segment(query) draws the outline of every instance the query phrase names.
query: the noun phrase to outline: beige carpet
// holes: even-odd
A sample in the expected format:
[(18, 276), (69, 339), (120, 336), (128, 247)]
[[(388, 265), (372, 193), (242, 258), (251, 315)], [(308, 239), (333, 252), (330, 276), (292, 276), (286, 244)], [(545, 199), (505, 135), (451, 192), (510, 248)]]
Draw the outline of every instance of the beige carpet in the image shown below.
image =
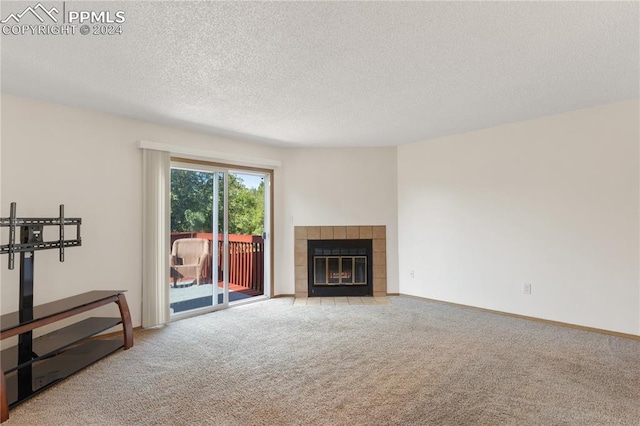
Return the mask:
[(293, 306), (293, 299), (278, 299), (248, 305), (173, 323), (165, 328), (139, 332), (133, 349), (119, 352), (12, 410), (7, 425), (246, 425), (312, 424), (327, 425), (640, 425), (640, 342), (564, 328), (409, 298), (391, 297), (388, 305), (339, 305)]

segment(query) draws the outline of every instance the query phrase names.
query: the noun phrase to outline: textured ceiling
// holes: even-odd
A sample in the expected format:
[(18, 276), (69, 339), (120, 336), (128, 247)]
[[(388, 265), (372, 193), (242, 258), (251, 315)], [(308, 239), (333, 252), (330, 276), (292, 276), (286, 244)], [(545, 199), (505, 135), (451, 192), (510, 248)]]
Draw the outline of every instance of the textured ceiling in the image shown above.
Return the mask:
[[(127, 13), (122, 36), (2, 36), (2, 92), (10, 93), (248, 140), (284, 146), (384, 146), (413, 142), (615, 101), (639, 97), (639, 52), (640, 4), (636, 2), (414, 2), (295, 2), (218, 3), (206, 2), (137, 2), (67, 3), (93, 10), (123, 10)], [(2, 2), (1, 17), (15, 11), (15, 4)]]

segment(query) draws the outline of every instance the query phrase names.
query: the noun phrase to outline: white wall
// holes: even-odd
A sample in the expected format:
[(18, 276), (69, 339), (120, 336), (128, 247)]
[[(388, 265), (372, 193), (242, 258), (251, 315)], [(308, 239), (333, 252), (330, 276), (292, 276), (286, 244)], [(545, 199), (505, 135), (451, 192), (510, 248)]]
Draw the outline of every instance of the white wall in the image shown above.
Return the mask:
[[(399, 147), (398, 152), (398, 184), (400, 283), (401, 293), (638, 335), (640, 330), (639, 229), (639, 105), (637, 100), (597, 107)], [(532, 283), (532, 295), (524, 295), (522, 287), (525, 282)], [(410, 277), (410, 270), (415, 270), (415, 279)]]
[[(388, 292), (397, 292), (640, 335), (639, 230), (638, 102), (624, 102), (400, 147), (396, 148), (334, 149), (277, 149), (3, 94), (0, 173), (1, 215), (7, 217), (9, 201), (18, 201), (18, 215), (56, 216), (58, 204), (65, 203), (67, 215), (83, 217), (83, 247), (68, 250), (66, 262), (60, 264), (54, 251), (36, 254), (36, 304), (94, 289), (126, 289), (134, 324), (140, 325), (141, 281), (141, 155), (136, 143), (141, 139), (283, 161), (275, 176), (275, 294), (293, 294), (293, 225), (387, 225)], [(18, 270), (8, 271), (4, 255), (0, 262), (0, 307), (4, 313), (17, 308)], [(533, 283), (533, 295), (522, 295), (522, 282)]]
[[(305, 149), (287, 150), (283, 156), (283, 173), (284, 185), (282, 189), (284, 211), (286, 215), (283, 219), (285, 226), (283, 236), (286, 249), (281, 255), (286, 256), (286, 264), (293, 264), (294, 248), (294, 226), (386, 225), (387, 233), (387, 292), (398, 293), (397, 218), (396, 175), (396, 147), (387, 148), (365, 148)], [(294, 294), (294, 272), (292, 268), (284, 270), (285, 275), (281, 276), (288, 293)]]
[[(58, 204), (64, 203), (67, 217), (82, 217), (82, 247), (67, 249), (64, 263), (59, 263), (56, 251), (37, 252), (35, 258), (35, 303), (39, 304), (87, 291), (99, 289), (125, 289), (135, 327), (141, 324), (141, 192), (142, 158), (138, 143), (140, 139), (277, 160), (279, 149), (225, 139), (134, 120), (2, 94), (2, 162), (1, 187), (3, 203), (0, 207), (2, 218), (9, 215), (9, 202), (16, 201), (19, 216), (58, 216)], [(18, 296), (19, 268), (9, 271), (6, 265), (6, 256), (2, 256), (0, 266), (2, 281), (0, 292), (2, 313), (17, 310)], [(1, 241), (8, 241), (4, 232)]]
[[(331, 150), (282, 149), (231, 140), (130, 119), (2, 94), (2, 147), (0, 189), (2, 196), (1, 217), (8, 216), (9, 202), (17, 201), (19, 216), (57, 216), (59, 204), (64, 203), (67, 216), (82, 218), (83, 247), (67, 249), (65, 263), (59, 263), (56, 251), (35, 253), (35, 303), (39, 304), (95, 289), (126, 289), (134, 326), (141, 324), (141, 187), (142, 163), (138, 140), (146, 140), (234, 154), (282, 161), (282, 167), (275, 169), (274, 220), (275, 294), (294, 294), (293, 224), (316, 225), (387, 224), (390, 291), (397, 291), (396, 148)], [(0, 259), (0, 309), (4, 313), (16, 310), (18, 301), (18, 269), (7, 271), (6, 256)], [(353, 181), (353, 192), (337, 198), (345, 181)], [(1, 241), (8, 241), (4, 232)]]

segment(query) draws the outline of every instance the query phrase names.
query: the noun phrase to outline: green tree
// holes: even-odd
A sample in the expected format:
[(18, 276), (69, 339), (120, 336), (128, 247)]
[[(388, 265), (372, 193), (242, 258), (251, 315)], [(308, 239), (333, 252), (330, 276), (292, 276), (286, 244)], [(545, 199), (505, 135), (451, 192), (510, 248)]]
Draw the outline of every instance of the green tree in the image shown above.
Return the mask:
[[(172, 169), (171, 174), (171, 232), (212, 232), (213, 216), (213, 181), (215, 174), (211, 173)], [(264, 181), (256, 188), (248, 188), (240, 176), (228, 173), (229, 203), (229, 234), (261, 235), (264, 230)], [(218, 233), (223, 231), (223, 174), (218, 174), (219, 183), (218, 200), (219, 228)]]
[(230, 234), (254, 235), (262, 235), (264, 228), (264, 182), (261, 182), (258, 188), (247, 188), (244, 184), (243, 180), (238, 176), (231, 174), (229, 176), (229, 225), (228, 229)]
[(171, 169), (171, 232), (212, 232), (213, 177), (213, 173), (200, 172), (185, 170)]

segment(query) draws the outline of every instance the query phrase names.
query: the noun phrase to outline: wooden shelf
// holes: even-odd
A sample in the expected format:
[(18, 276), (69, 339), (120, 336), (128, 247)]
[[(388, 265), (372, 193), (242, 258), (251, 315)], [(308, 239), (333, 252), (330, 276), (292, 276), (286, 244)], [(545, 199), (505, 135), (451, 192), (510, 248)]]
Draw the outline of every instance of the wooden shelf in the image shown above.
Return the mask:
[[(33, 353), (38, 359), (47, 358), (60, 352), (70, 346), (83, 340), (88, 336), (94, 335), (114, 327), (122, 323), (121, 318), (92, 317), (55, 331), (33, 339)], [(33, 360), (19, 364), (18, 359), (18, 345), (0, 351), (1, 368), (5, 375), (34, 361)]]
[(125, 292), (120, 290), (113, 291), (93, 291), (84, 293), (33, 307), (33, 318), (20, 320), (20, 311), (10, 313), (0, 316), (0, 333), (2, 333), (2, 338), (6, 338), (5, 333), (10, 333), (11, 331), (29, 324), (67, 313), (71, 311), (76, 311), (83, 307), (89, 306), (103, 300), (111, 297), (115, 297)]

